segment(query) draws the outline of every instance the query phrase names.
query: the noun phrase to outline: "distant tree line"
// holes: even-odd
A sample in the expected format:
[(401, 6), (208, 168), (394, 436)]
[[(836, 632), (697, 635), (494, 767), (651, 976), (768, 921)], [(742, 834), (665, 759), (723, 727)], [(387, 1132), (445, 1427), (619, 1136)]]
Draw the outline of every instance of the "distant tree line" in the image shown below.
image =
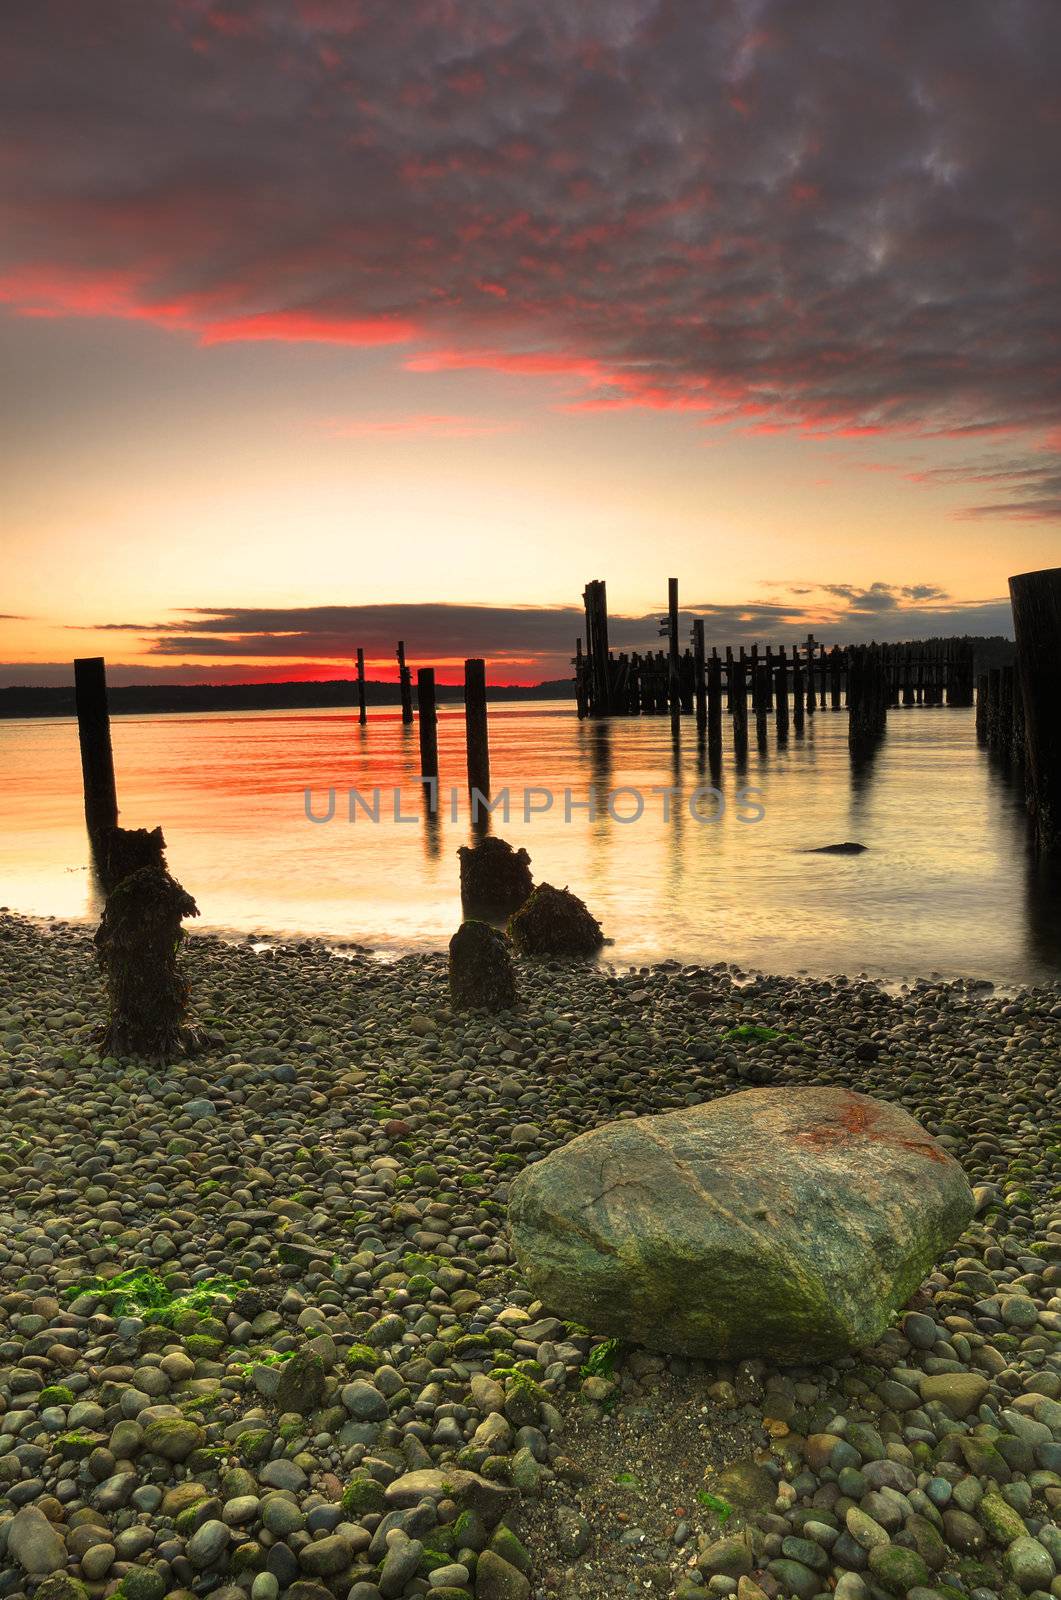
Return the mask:
[[(338, 680), (225, 685), (152, 684), (108, 687), (108, 701), (111, 714), (178, 712), (340, 708), (355, 709), (358, 702), (356, 680)], [(75, 715), (73, 684), (66, 686), (19, 686), (0, 689), (0, 718), (59, 717)], [(575, 698), (574, 680), (561, 679), (528, 686), (511, 685), (489, 686), (488, 697), (492, 702)], [(401, 704), (398, 683), (370, 681), (366, 683), (366, 700), (369, 705), (386, 706)], [(463, 703), (463, 685), (437, 685), (436, 698), (441, 703)]]

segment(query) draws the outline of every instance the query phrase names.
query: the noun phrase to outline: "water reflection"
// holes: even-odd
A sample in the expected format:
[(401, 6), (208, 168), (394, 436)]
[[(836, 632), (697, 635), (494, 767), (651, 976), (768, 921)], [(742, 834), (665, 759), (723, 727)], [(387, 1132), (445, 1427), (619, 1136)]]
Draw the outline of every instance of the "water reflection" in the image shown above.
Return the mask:
[[(483, 811), (475, 828), (467, 800), (463, 713), (445, 706), (439, 716), (440, 805), (433, 815), (422, 801), (417, 732), (397, 714), (374, 713), (364, 729), (345, 712), (115, 718), (113, 733), (123, 825), (164, 827), (172, 870), (200, 903), (203, 927), (325, 934), (396, 948), (437, 948), (448, 940), (460, 915), (456, 847), (488, 830), (529, 849), (536, 879), (569, 885), (584, 897), (616, 942), (608, 954), (618, 961), (727, 959), (775, 970), (876, 971), (891, 976), (937, 970), (996, 978), (1057, 973), (1061, 935), (1057, 876), (1031, 862), (1020, 777), (976, 748), (972, 711), (915, 707), (892, 710), (884, 742), (870, 761), (852, 763), (843, 713), (818, 712), (784, 743), (777, 740), (772, 716), (752, 755), (734, 749), (731, 718), (719, 751), (687, 715), (674, 734), (668, 716), (579, 723), (568, 706), (491, 707), (492, 794), (511, 792), (509, 821)], [(3, 900), (18, 910), (62, 916), (98, 916), (101, 895), (87, 867), (76, 731), (71, 720), (0, 724), (0, 880)], [(618, 824), (607, 814), (608, 793), (623, 787), (640, 792), (645, 811), (636, 823)], [(689, 809), (689, 797), (710, 783), (726, 797), (721, 821), (699, 821)], [(321, 813), (329, 786), (336, 789), (336, 820), (321, 826), (305, 821), (302, 793), (309, 787)], [(361, 811), (347, 821), (347, 789), (382, 792), (378, 823)], [(741, 823), (737, 789), (758, 787), (766, 815), (756, 824)], [(525, 785), (551, 789), (553, 809), (526, 819), (521, 801)], [(807, 856), (806, 848), (849, 839), (869, 846), (859, 857)], [(390, 798), (396, 787), (417, 823), (396, 823)], [(662, 789), (679, 789), (664, 820)], [(564, 789), (576, 803), (565, 822)]]

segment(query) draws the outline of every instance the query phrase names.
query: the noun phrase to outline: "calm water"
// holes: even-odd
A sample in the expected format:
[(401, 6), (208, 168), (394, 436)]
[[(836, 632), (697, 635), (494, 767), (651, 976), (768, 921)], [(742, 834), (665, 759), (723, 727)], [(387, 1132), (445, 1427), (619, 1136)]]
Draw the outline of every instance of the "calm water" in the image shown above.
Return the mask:
[[(718, 822), (694, 820), (687, 799), (698, 786), (709, 784), (692, 719), (684, 718), (677, 746), (666, 717), (579, 724), (570, 705), (534, 704), (491, 708), (493, 793), (510, 788), (511, 818), (493, 829), (530, 851), (535, 877), (575, 889), (601, 918), (616, 960), (732, 961), (772, 970), (1035, 979), (1061, 972), (1061, 917), (1056, 896), (1028, 861), (1022, 796), (975, 744), (972, 711), (914, 707), (890, 712), (887, 739), (869, 770), (851, 772), (845, 713), (821, 712), (784, 748), (751, 746), (745, 770), (739, 772), (728, 744), (715, 782), (724, 802), (703, 795), (699, 808)], [(392, 789), (401, 788), (401, 816), (422, 815), (416, 730), (403, 728), (397, 712), (376, 711), (365, 730), (347, 713), (331, 711), (117, 717), (113, 737), (123, 824), (164, 827), (172, 870), (198, 899), (204, 927), (244, 932), (309, 933), (361, 941), (381, 950), (440, 947), (459, 921), (457, 847), (471, 837), (464, 784), (463, 711), (444, 707), (439, 724), (441, 811), (434, 823), (395, 821)], [(87, 860), (75, 724), (58, 720), (0, 722), (0, 901), (19, 911), (70, 918), (97, 915), (98, 902)], [(639, 821), (621, 825), (606, 814), (604, 795), (623, 786), (640, 791), (645, 809)], [(380, 822), (347, 820), (347, 790), (370, 794), (381, 787)], [(524, 789), (550, 788), (557, 798), (550, 813), (523, 817)], [(867, 854), (846, 858), (808, 854), (810, 847), (848, 840), (866, 844)], [(305, 818), (305, 789), (318, 816), (326, 814), (329, 788), (337, 790), (334, 820), (316, 825)], [(738, 799), (744, 787), (755, 788), (762, 821), (741, 821), (755, 810)], [(680, 785), (664, 821), (664, 798), (652, 788)], [(624, 794), (615, 808), (629, 816), (638, 799)], [(578, 806), (593, 794), (599, 805), (595, 820)], [(450, 784), (460, 795), (457, 821), (451, 818)], [(564, 789), (571, 791), (571, 822), (564, 818)]]

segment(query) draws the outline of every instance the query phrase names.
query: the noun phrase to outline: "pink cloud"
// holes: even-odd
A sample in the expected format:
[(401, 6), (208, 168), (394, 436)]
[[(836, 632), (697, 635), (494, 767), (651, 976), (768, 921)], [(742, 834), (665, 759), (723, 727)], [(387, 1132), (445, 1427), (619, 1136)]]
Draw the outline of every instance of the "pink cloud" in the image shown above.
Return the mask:
[(737, 0), (700, 8), (663, 0), (517, 0), (501, 8), (482, 0), (294, 0), (159, 0), (128, 21), (124, 0), (81, 6), (39, 0), (4, 40), (9, 69), (0, 119), (0, 297), (20, 317), (104, 316), (149, 322), (209, 345), (245, 341), (424, 346), (403, 364), (419, 374), (481, 369), (554, 381), (544, 398), (582, 412), (655, 408), (749, 428), (831, 438), (897, 434), (976, 438), (1007, 432), (1031, 441), (1058, 427), (1061, 143), (1057, 140), (1061, 7), (920, 7), (894, 0), (854, 11), (841, 0), (758, 0), (753, 25)]

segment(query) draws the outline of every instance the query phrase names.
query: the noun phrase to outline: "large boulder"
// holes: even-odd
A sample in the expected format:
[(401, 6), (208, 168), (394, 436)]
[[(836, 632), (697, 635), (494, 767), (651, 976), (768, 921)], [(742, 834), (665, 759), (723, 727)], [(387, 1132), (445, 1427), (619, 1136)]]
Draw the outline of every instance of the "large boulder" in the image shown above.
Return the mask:
[(484, 915), (500, 919), (508, 917), (527, 901), (533, 888), (529, 854), (525, 849), (514, 850), (508, 841), (488, 835), (473, 846), (461, 846), (458, 851), (462, 903), (468, 915)]
[(512, 959), (507, 939), (500, 932), (481, 921), (470, 920), (463, 923), (451, 939), (449, 946), (449, 979), (451, 999), (454, 1008), (460, 1010), (481, 1008), (492, 1012), (507, 1009), (516, 1004), (517, 992)]
[(531, 956), (585, 957), (596, 955), (604, 943), (601, 926), (581, 900), (566, 888), (559, 890), (545, 882), (535, 888), (527, 900), (509, 921), (508, 932), (518, 951)]
[(961, 1167), (903, 1109), (845, 1089), (755, 1088), (688, 1109), (611, 1123), (581, 1136), (523, 1171), (512, 1184), (508, 1214), (516, 1256), (532, 1288), (552, 1313), (658, 1350), (725, 1359), (757, 1355), (790, 1362), (829, 1358), (872, 1344), (973, 1214), (973, 1198)]

